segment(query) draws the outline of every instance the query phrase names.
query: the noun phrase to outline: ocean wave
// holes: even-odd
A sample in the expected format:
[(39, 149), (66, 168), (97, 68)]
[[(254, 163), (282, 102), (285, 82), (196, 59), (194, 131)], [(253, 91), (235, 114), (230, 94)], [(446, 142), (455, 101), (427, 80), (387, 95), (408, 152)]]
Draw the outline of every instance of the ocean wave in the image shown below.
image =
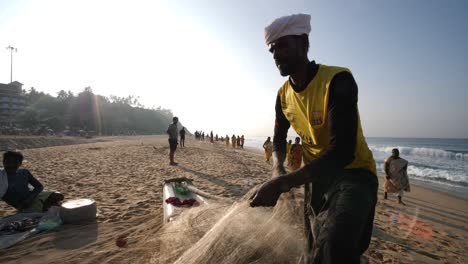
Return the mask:
[[(437, 182), (443, 184), (447, 184), (457, 186), (468, 186), (468, 177), (467, 173), (463, 171), (449, 170), (441, 169), (426, 167), (422, 167), (411, 165), (408, 168), (408, 175), (411, 179), (412, 177), (423, 180), (429, 180), (433, 182)], [(377, 163), (377, 168), (379, 172), (384, 172), (383, 163)]]
[(456, 184), (468, 184), (468, 177), (465, 173), (458, 171), (451, 171), (440, 169), (422, 168), (410, 165), (408, 168), (408, 176), (416, 176), (421, 178), (445, 181)]
[(392, 149), (396, 148), (399, 149), (401, 155), (407, 155), (422, 156), (439, 158), (443, 158), (461, 160), (468, 160), (468, 153), (464, 153), (463, 151), (458, 152), (439, 149), (418, 147), (394, 146), (389, 146), (379, 147), (370, 145), (369, 147), (372, 152), (381, 152), (391, 154)]

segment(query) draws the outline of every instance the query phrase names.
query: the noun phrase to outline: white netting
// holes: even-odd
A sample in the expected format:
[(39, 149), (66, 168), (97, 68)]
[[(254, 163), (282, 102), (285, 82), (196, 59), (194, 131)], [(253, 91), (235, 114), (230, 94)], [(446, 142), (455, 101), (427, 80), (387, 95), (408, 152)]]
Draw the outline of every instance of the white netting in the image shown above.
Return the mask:
[(159, 248), (151, 259), (151, 263), (179, 263), (184, 264), (195, 263), (199, 264), (208, 263), (298, 263), (302, 255), (304, 246), (303, 225), (303, 197), (299, 190), (282, 195), (275, 208), (266, 208), (262, 207), (250, 208), (249, 201), (250, 193), (246, 194), (241, 200), (231, 205), (220, 203), (212, 204), (186, 210), (176, 221), (166, 224), (158, 233), (156, 238)]

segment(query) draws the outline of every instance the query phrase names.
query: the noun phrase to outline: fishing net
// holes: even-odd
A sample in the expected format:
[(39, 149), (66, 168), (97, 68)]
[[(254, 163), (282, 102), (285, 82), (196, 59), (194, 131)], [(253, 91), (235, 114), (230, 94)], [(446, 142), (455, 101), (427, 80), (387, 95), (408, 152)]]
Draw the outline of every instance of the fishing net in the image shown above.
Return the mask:
[(159, 250), (152, 256), (151, 263), (175, 263), (186, 264), (195, 263), (199, 264), (212, 263), (298, 263), (302, 255), (304, 246), (303, 223), (303, 194), (297, 190), (283, 194), (274, 208), (257, 207), (252, 209), (249, 205), (249, 201), (252, 191), (248, 193), (239, 201), (232, 203), (214, 203), (187, 210), (176, 220), (164, 226), (157, 235)]

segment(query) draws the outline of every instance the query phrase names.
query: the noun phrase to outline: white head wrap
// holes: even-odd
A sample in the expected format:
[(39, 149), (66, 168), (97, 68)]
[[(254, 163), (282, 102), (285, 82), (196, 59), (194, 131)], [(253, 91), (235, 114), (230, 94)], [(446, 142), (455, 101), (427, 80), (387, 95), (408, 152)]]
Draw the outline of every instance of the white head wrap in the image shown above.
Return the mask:
[(266, 45), (268, 45), (272, 42), (284, 36), (291, 35), (298, 35), (309, 34), (311, 30), (310, 22), (311, 16), (307, 14), (293, 14), (295, 15), (285, 16), (281, 17), (273, 21), (270, 25), (265, 28), (264, 35)]

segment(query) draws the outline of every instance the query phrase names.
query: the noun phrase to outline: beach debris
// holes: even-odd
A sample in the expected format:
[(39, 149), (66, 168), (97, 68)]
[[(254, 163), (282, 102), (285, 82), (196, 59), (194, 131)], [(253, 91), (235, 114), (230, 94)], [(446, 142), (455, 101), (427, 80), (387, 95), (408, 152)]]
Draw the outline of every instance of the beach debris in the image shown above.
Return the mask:
[(171, 204), (177, 207), (188, 207), (195, 206), (199, 205), (199, 202), (193, 198), (185, 199), (182, 201), (177, 197), (170, 197), (165, 200), (166, 203)]
[(103, 148), (99, 147), (92, 147), (88, 148), (88, 150), (100, 150)]
[(248, 180), (244, 180), (244, 183), (249, 186), (255, 186), (255, 183), (251, 182), (253, 181)]
[(56, 228), (60, 226), (63, 222), (61, 218), (60, 217), (60, 207), (56, 206), (52, 206), (47, 212), (40, 220), (36, 228), (40, 231), (48, 231)]
[(119, 235), (121, 236), (117, 237), (116, 242), (115, 241), (117, 247), (122, 248), (127, 247), (128, 240), (126, 236), (127, 235)]

